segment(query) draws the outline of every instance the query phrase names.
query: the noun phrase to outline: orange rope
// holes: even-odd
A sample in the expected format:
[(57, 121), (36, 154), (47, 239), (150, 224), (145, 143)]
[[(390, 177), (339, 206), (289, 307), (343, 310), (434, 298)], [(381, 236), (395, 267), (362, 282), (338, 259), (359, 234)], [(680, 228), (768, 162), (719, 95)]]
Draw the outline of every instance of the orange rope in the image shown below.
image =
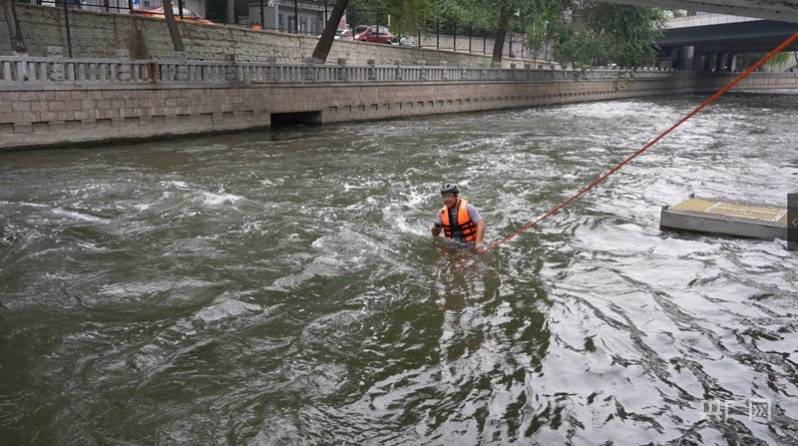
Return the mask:
[(748, 77), (752, 73), (759, 69), (773, 57), (798, 41), (798, 33), (796, 33), (762, 58), (690, 112), (676, 123), (620, 162), (564, 201), (550, 209), (545, 213), (526, 224), (516, 231), (490, 244), (487, 249), (492, 249), (511, 240), (536, 226), (543, 221), (574, 202), (582, 196), (602, 183), (605, 179), (619, 170), (653, 146), (688, 120), (716, 101), (726, 93)]

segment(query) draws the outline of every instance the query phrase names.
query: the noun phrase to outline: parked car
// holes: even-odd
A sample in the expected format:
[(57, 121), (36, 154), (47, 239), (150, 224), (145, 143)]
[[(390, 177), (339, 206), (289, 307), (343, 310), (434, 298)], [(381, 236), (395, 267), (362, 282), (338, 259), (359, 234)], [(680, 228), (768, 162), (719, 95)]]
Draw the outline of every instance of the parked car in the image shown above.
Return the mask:
[(337, 29), (336, 32), (336, 36), (335, 34), (334, 39), (339, 40), (354, 40), (352, 31), (348, 29)]
[(366, 29), (358, 33), (358, 27), (355, 28), (355, 33), (354, 40), (359, 41), (364, 41), (374, 43), (391, 44), (397, 37), (390, 33), (386, 27), (381, 26), (378, 28), (375, 26), (368, 26)]
[(402, 35), (404, 36), (399, 36), (393, 43), (398, 45), (401, 46), (408, 46), (417, 47), (419, 46), (418, 41), (414, 38), (410, 36)]

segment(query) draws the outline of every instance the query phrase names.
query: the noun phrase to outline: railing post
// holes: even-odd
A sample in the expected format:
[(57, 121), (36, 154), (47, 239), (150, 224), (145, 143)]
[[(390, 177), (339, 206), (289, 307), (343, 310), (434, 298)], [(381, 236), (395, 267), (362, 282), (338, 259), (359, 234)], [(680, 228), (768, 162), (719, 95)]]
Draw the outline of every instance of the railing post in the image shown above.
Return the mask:
[(442, 67), (442, 80), (449, 80), (449, 76), (448, 69), (447, 64), (448, 66), (448, 62), (444, 60), (440, 61), (440, 63)]
[(376, 71), (375, 64), (376, 66), (376, 62), (374, 59), (370, 59), (366, 61), (368, 66), (367, 71), (367, 80), (370, 81), (375, 81), (377, 80)]
[(22, 60), (18, 60), (15, 64), (16, 71), (15, 76), (15, 80), (18, 82), (24, 82), (27, 77), (28, 69), (27, 56)]
[(186, 58), (184, 52), (177, 52), (175, 57), (176, 61), (176, 66), (175, 81), (188, 81), (188, 67)]
[(394, 80), (399, 81), (403, 80), (401, 65), (402, 65), (402, 61), (400, 60), (395, 60), (395, 69)]
[(277, 80), (276, 68), (277, 62), (277, 56), (268, 56), (267, 60), (268, 65), (269, 63), (267, 80), (269, 82), (276, 82)]
[(161, 82), (161, 75), (160, 64), (156, 62), (152, 62), (147, 65), (150, 83), (157, 84)]
[[(129, 81), (131, 78), (131, 69), (129, 57), (129, 51), (126, 49), (116, 49), (116, 57), (122, 60), (117, 70), (117, 78), (112, 80), (114, 80), (125, 82)], [(153, 77), (153, 73), (149, 72), (149, 78), (152, 79)]]
[(316, 77), (317, 72), (316, 67), (313, 62), (313, 58), (309, 58), (305, 60), (305, 65), (302, 70), (303, 72), (302, 79), (306, 82), (313, 82), (317, 80), (317, 75)]
[(49, 64), (47, 78), (51, 81), (63, 81), (65, 78), (64, 74), (65, 72), (64, 68), (65, 62), (63, 56), (63, 49), (58, 46), (47, 46), (47, 54), (48, 58), (55, 59)]
[(347, 64), (347, 59), (343, 58), (338, 58), (337, 61), (336, 76), (336, 80), (344, 82), (348, 81), (347, 70), (346, 68)]

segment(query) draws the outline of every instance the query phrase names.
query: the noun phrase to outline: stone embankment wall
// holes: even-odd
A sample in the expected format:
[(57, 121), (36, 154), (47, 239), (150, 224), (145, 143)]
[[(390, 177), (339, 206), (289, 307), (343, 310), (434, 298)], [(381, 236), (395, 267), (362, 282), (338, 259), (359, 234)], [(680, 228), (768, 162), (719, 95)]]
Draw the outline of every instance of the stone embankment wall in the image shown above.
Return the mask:
[[(489, 110), (650, 96), (705, 92), (717, 89), (731, 78), (726, 75), (699, 75), (687, 72), (674, 72), (627, 80), (576, 80), (461, 82), (451, 81), (300, 83), (232, 85), (228, 83), (162, 86), (109, 84), (86, 86), (62, 84), (39, 88), (0, 88), (0, 103), (9, 105), (0, 112), (0, 148), (28, 147), (53, 145), (66, 146), (75, 143), (238, 130), (270, 126), (274, 117), (287, 113), (305, 113), (304, 119), (322, 123), (380, 119), (446, 113)], [(767, 74), (749, 79), (740, 87), (750, 91), (798, 89), (798, 76)]]
[[(94, 58), (115, 57), (118, 50), (127, 50), (134, 59), (170, 59), (175, 57), (169, 33), (164, 20), (133, 15), (70, 10), (69, 17), (73, 57)], [(194, 60), (252, 62), (264, 62), (276, 59), (278, 63), (304, 63), (311, 55), (317, 41), (317, 37), (284, 33), (251, 31), (238, 26), (192, 24), (179, 21), (178, 25), (186, 48), (184, 58)], [(449, 65), (470, 66), (490, 66), (491, 56), (459, 52), (375, 44), (339, 40), (333, 45), (328, 61), (333, 63), (341, 57), (353, 65), (365, 65), (368, 60), (375, 60), (377, 64), (392, 64), (398, 61), (404, 64), (416, 64), (420, 61), (430, 65), (438, 65), (443, 61)], [(64, 55), (68, 53), (63, 8), (17, 4), (17, 13), (30, 56), (45, 56), (49, 47), (61, 47)], [(10, 39), (0, 37), (0, 55), (11, 55)], [(0, 10), (0, 35), (7, 32), (5, 19)], [(505, 68), (512, 62), (523, 63), (509, 59), (504, 61)], [(548, 64), (541, 62), (541, 67)]]

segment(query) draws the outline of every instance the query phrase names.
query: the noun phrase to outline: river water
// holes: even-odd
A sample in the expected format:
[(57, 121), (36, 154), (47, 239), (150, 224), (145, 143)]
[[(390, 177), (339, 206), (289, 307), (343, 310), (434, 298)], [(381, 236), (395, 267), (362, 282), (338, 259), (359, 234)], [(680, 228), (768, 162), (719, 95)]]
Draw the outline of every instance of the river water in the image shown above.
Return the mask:
[(659, 231), (659, 207), (684, 200), (689, 194), (782, 203), (798, 182), (798, 96), (739, 96), (727, 98), (546, 224), (487, 254), (460, 252), (429, 236), (441, 182), (456, 182), (487, 219), (487, 240), (496, 239), (520, 227), (672, 123), (701, 98), (687, 96), (275, 130), (124, 146), (0, 153), (0, 444), (153, 444), (174, 445), (237, 444), (661, 444), (793, 444), (798, 442), (798, 256), (781, 241), (755, 241)]

